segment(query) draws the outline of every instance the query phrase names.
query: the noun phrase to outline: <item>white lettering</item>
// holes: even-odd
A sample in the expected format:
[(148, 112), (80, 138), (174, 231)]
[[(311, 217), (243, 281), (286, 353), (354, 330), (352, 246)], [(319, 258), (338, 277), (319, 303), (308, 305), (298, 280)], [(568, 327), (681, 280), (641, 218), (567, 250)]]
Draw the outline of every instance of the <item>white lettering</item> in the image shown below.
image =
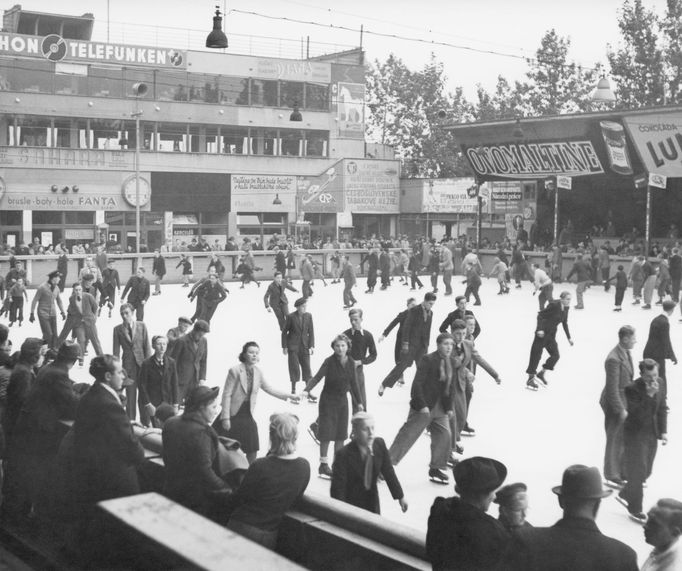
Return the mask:
[(7, 51), (9, 48), (9, 37), (5, 35), (1, 35), (0, 38), (0, 50)]
[(19, 37), (13, 37), (11, 41), (11, 46), (13, 51), (18, 52), (24, 52), (26, 47), (26, 43), (23, 38)]
[(87, 56), (87, 45), (84, 43), (79, 43), (78, 46), (78, 56), (82, 58), (86, 58)]
[(137, 51), (137, 59), (137, 63), (146, 63), (146, 56), (147, 50), (143, 48), (138, 48)]

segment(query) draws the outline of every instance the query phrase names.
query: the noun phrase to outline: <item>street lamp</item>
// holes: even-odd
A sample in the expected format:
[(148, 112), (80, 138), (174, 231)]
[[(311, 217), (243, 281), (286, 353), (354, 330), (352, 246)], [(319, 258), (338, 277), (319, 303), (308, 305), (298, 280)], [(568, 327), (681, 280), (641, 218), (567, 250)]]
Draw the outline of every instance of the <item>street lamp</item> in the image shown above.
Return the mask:
[(616, 101), (616, 97), (614, 93), (611, 88), (610, 83), (606, 77), (602, 75), (598, 82), (595, 90), (592, 95), (592, 102), (599, 103), (613, 103)]
[(222, 17), (218, 6), (217, 5), (215, 15), (213, 18), (213, 28), (207, 37), (206, 42), (206, 47), (214, 49), (223, 49), (228, 47), (228, 41), (226, 36), (222, 29)]
[(134, 160), (135, 166), (135, 197), (136, 245), (137, 263), (139, 264), (141, 235), (140, 214), (140, 156), (140, 117), (144, 112), (138, 109), (139, 103), (139, 98), (144, 96), (148, 92), (148, 88), (147, 84), (140, 82), (133, 85), (132, 90), (135, 100), (135, 110), (130, 116), (135, 118), (135, 127), (136, 139)]

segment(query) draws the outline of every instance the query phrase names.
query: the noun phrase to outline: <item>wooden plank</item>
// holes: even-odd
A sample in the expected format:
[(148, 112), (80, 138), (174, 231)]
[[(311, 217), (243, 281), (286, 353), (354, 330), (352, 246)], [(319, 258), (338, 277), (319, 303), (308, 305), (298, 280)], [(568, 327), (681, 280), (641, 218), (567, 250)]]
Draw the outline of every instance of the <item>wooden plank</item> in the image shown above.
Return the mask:
[(230, 568), (242, 568), (257, 571), (270, 571), (274, 569), (280, 571), (299, 570), (303, 568), (273, 552), (216, 524), (157, 493), (149, 493), (101, 502), (99, 506), (130, 529), (134, 530), (174, 553), (198, 568), (210, 571), (223, 571), (229, 563)]

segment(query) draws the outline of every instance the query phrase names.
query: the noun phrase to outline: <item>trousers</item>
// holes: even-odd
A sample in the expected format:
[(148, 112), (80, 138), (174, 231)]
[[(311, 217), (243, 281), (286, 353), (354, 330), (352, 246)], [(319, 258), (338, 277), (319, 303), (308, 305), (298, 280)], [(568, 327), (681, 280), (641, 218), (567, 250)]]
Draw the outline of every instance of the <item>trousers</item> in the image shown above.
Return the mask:
[(288, 365), (290, 380), (292, 387), (292, 392), (294, 392), (296, 383), (301, 379), (301, 373), (303, 382), (307, 383), (312, 377), (310, 365), (310, 355), (308, 349), (300, 345), (299, 348), (294, 350), (289, 349), (287, 354), (288, 358)]
[(343, 296), (343, 300), (344, 306), (350, 306), (352, 302), (354, 304), (358, 302), (353, 295), (352, 290), (352, 284), (344, 284)]
[(553, 284), (551, 283), (547, 285), (540, 288), (538, 296), (539, 309), (541, 310), (545, 308), (546, 303), (553, 300)]
[(393, 387), (399, 378), (401, 378), (405, 370), (410, 367), (414, 363), (419, 363), (422, 357), (426, 354), (427, 348), (420, 348), (416, 349), (410, 348), (407, 353), (401, 353), (400, 361), (395, 366), (388, 374), (382, 382), (383, 387)]
[(624, 434), (624, 464), (627, 477), (627, 484), (620, 493), (621, 497), (627, 500), (629, 511), (633, 513), (641, 513), (643, 508), (642, 504), (643, 496), (643, 484), (649, 477), (657, 449), (657, 440), (655, 435), (635, 434)]
[(543, 349), (549, 353), (549, 356), (542, 367), (547, 370), (553, 370), (560, 357), (558, 348), (554, 334), (546, 335), (542, 337), (535, 335), (530, 353), (529, 364), (526, 372), (530, 375), (536, 375), (538, 365), (542, 355)]
[(452, 288), (451, 284), (452, 276), (452, 270), (443, 270), (443, 282), (446, 289), (445, 294), (447, 295), (452, 294)]
[(431, 434), (431, 453), (430, 468), (439, 469), (445, 469), (450, 452), (451, 436), (449, 419), (438, 402), (429, 412), (421, 412), (410, 408), (407, 419), (400, 429), (389, 449), (389, 455), (393, 465), (397, 465), (414, 444), (428, 426)]
[(583, 308), (584, 306), (583, 299), (583, 295), (585, 291), (588, 281), (581, 281), (577, 283), (576, 294), (577, 303), (576, 306), (578, 308)]
[(604, 461), (604, 477), (609, 480), (618, 479), (623, 479), (623, 446), (623, 433), (624, 421), (621, 420), (618, 414), (610, 410), (604, 410), (605, 418), (605, 424), (606, 441)]
[(57, 348), (56, 345), (58, 333), (57, 332), (57, 325), (56, 316), (45, 316), (38, 313), (38, 320), (45, 343), (51, 348)]

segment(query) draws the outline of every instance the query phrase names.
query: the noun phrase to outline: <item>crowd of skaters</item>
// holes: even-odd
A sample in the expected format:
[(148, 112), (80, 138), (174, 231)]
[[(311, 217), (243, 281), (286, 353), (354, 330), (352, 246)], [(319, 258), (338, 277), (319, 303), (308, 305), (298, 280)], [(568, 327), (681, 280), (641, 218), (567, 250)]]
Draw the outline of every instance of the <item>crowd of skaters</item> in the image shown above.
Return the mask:
[[(594, 540), (593, 560), (580, 565), (586, 569), (636, 569), (634, 553), (614, 540), (605, 541), (594, 524), (600, 499), (608, 495), (596, 468), (570, 466), (557, 493), (565, 517), (544, 537), (515, 527), (530, 527), (522, 516), (524, 484), (501, 489), (499, 495), (501, 527), (492, 525), (485, 514), (507, 471), (497, 460), (476, 457), (462, 459), (461, 437), (476, 435), (467, 422), (477, 364), (499, 384), (501, 378), (474, 347), (481, 328), (467, 304), (470, 294), (480, 306), (478, 290), (483, 269), (475, 253), (463, 254), (461, 270), (466, 277), (465, 295), (455, 298), (456, 308), (441, 325), (435, 351), (429, 354), (431, 321), (441, 275), (446, 296), (452, 295), (453, 256), (446, 244), (423, 242), (420, 251), (399, 252), (399, 260), (409, 253), (408, 264), (382, 263), (381, 255), (395, 256), (382, 247), (371, 245), (364, 262), (368, 264), (368, 292), (374, 263), (383, 289), (402, 284), (422, 287), (417, 274), (431, 268), (432, 289), (419, 304), (414, 297), (382, 334), (380, 342), (398, 325), (394, 368), (380, 385), (379, 394), (402, 380), (405, 370), (417, 364), (407, 419), (390, 448), (375, 433), (374, 420), (367, 410), (363, 369), (377, 358), (373, 336), (362, 327), (363, 314), (346, 290), (342, 296), (352, 327), (331, 340), (332, 353), (313, 376), (309, 361), (315, 347), (313, 318), (306, 308), (316, 274), (302, 271), (311, 258), (301, 260), (302, 292), (290, 313), (285, 289), (294, 290), (276, 252), (274, 277), (265, 294), (265, 307), (275, 312), (289, 366), (291, 392), (282, 392), (267, 383), (258, 367), (259, 347), (254, 341), (245, 344), (236, 366), (230, 369), (223, 393), (222, 412), (218, 412), (219, 390), (205, 387), (209, 322), (226, 292), (216, 263), (193, 285), (188, 298), (197, 300), (197, 311), (192, 318), (180, 317), (176, 329), (150, 338), (143, 318), (151, 287), (141, 266), (125, 286), (120, 307), (121, 323), (114, 328), (114, 356), (103, 355), (94, 324), (102, 308), (116, 305), (111, 290), (104, 287), (104, 272), (90, 259), (72, 289), (68, 318), (60, 297), (61, 272), (53, 271), (35, 293), (31, 313), (37, 308), (43, 339), (26, 339), (7, 380), (7, 429), (9, 460), (6, 487), (21, 502), (14, 503), (15, 514), (34, 517), (50, 504), (30, 477), (22, 487), (22, 474), (57, 459), (61, 448), (18, 460), (13, 440), (22, 417), (41, 416), (47, 407), (52, 418), (77, 419), (86, 402), (108, 410), (101, 423), (110, 417), (127, 447), (126, 467), (140, 465), (139, 444), (132, 435), (130, 420), (162, 428), (172, 443), (163, 453), (170, 473), (167, 491), (169, 496), (272, 548), (281, 515), (304, 490), (310, 475), (310, 465), (294, 453), (299, 421), (292, 415), (274, 415), (270, 425), (271, 455), (258, 460), (259, 442), (253, 410), (259, 388), (282, 400), (317, 402), (311, 392), (323, 378), (318, 421), (308, 430), (320, 442), (319, 476), (331, 479), (331, 496), (379, 513), (377, 482), (381, 476), (404, 512), (408, 506), (394, 468), (426, 428), (431, 436), (430, 481), (448, 484), (447, 464), (452, 465), (458, 497), (434, 501), (426, 545), (434, 568), (473, 568), (552, 569), (550, 562), (562, 560), (550, 547), (564, 544), (563, 532), (582, 543)], [(606, 485), (619, 489), (618, 498), (647, 530), (647, 539), (656, 549), (643, 568), (654, 569), (664, 559), (677, 556), (682, 503), (663, 499), (646, 517), (641, 508), (641, 486), (652, 471), (656, 442), (665, 440), (664, 359), (674, 359), (669, 350), (656, 360), (644, 359), (638, 380), (631, 362), (629, 383), (618, 379), (626, 414), (618, 413), (621, 442), (614, 444), (614, 430), (607, 419)], [(545, 375), (559, 360), (554, 335), (561, 322), (570, 341), (567, 319), (572, 297), (565, 291), (556, 301), (540, 267), (520, 269), (518, 260), (501, 273), (507, 290), (511, 279), (532, 278), (541, 306), (530, 360), (536, 367), (545, 348), (551, 357), (533, 377), (547, 386)], [(238, 440), (250, 466), (243, 481), (232, 486), (211, 466), (227, 443)], [(132, 494), (137, 489), (131, 471), (120, 472), (120, 483), (98, 481), (102, 471), (79, 466), (90, 487), (88, 499)], [(98, 356), (89, 365), (98, 391), (68, 385), (68, 370), (83, 360), (88, 342)], [(354, 269), (346, 256), (339, 256), (338, 278), (349, 291), (356, 285)], [(82, 460), (93, 468), (113, 446), (101, 439), (96, 452), (92, 439)], [(45, 402), (56, 374), (60, 392), (70, 387), (69, 404)], [(95, 432), (101, 431), (91, 409), (83, 412), (82, 424)], [(57, 332), (57, 308), (69, 329), (63, 338)], [(676, 306), (671, 300), (662, 300), (665, 322)], [(639, 425), (627, 424), (628, 410), (638, 408)], [(607, 473), (607, 462), (617, 457), (618, 473)], [(665, 335), (659, 318), (649, 337)], [(667, 543), (649, 529), (665, 527)], [(608, 362), (605, 395), (613, 391)], [(418, 280), (407, 282), (410, 259)], [(294, 468), (278, 487), (284, 466)], [(78, 440), (70, 439), (70, 454), (75, 454)], [(121, 290), (117, 276), (107, 286)], [(108, 397), (118, 399), (114, 415)], [(295, 390), (300, 379), (306, 384), (302, 393)], [(73, 331), (80, 344), (65, 339)], [(665, 340), (652, 339), (652, 351)], [(329, 444), (334, 441), (334, 454), (330, 461)], [(500, 251), (496, 262), (507, 265)], [(563, 546), (564, 557), (576, 556)], [(604, 557), (607, 542), (613, 556)], [(152, 274), (162, 271), (156, 261)], [(267, 521), (258, 516), (268, 510)], [(487, 522), (479, 530), (477, 519)], [(519, 560), (507, 555), (510, 548)], [(352, 416), (346, 394), (351, 396)]]

